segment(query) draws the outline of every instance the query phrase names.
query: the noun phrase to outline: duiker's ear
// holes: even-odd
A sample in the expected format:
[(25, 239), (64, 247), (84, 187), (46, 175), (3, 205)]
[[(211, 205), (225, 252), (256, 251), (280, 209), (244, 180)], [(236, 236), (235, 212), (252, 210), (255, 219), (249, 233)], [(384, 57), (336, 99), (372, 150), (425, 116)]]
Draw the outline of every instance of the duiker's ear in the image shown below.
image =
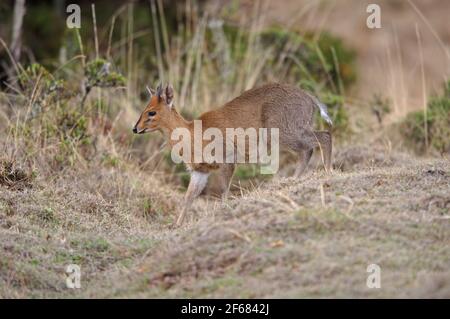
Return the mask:
[(174, 106), (173, 105), (174, 93), (173, 86), (170, 84), (168, 84), (166, 88), (164, 93), (165, 97), (166, 104), (170, 107)]

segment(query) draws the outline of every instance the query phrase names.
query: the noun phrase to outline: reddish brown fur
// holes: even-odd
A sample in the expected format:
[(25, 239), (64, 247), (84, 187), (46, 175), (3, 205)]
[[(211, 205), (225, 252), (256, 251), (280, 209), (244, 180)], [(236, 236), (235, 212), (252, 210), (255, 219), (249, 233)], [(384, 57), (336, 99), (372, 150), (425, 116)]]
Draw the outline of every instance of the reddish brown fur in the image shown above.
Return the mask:
[[(298, 153), (300, 160), (295, 175), (299, 176), (305, 169), (315, 147), (320, 147), (323, 160), (327, 171), (331, 170), (331, 134), (326, 131), (313, 131), (313, 113), (316, 106), (314, 98), (309, 94), (296, 87), (282, 84), (269, 84), (258, 88), (251, 89), (217, 109), (202, 114), (199, 118), (202, 122), (203, 131), (211, 127), (219, 128), (225, 137), (225, 128), (279, 128), (280, 146), (285, 146)], [(194, 131), (193, 122), (185, 120), (174, 108), (169, 106), (173, 103), (173, 89), (169, 86), (165, 89), (158, 88), (158, 94), (153, 96), (134, 127), (134, 133), (142, 133), (160, 130), (168, 139), (172, 147), (176, 141), (171, 141), (170, 136), (174, 129), (182, 127), (189, 129), (193, 137)], [(210, 170), (221, 169), (223, 191), (225, 195), (228, 190), (234, 169), (234, 164), (185, 163), (194, 172), (209, 174)], [(194, 198), (199, 195), (204, 184), (202, 180), (204, 175), (200, 174), (191, 180), (186, 196), (185, 207), (176, 224), (181, 224), (185, 213)], [(147, 112), (156, 112), (155, 116), (149, 116)]]

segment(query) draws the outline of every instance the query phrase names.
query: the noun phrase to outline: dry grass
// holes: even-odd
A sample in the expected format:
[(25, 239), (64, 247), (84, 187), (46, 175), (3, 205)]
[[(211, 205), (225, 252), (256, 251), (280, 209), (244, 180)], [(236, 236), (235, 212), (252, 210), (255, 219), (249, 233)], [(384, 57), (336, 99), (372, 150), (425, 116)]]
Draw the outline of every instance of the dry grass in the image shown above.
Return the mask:
[(2, 160), (0, 163), (0, 184), (1, 186), (13, 189), (22, 190), (27, 187), (31, 187), (32, 185), (33, 176), (32, 172), (27, 172), (23, 170), (23, 169), (19, 167), (15, 167), (15, 163), (11, 161), (6, 160)]
[[(115, 66), (127, 75), (127, 87), (106, 92), (95, 88), (86, 100), (86, 108), (80, 113), (79, 96), (50, 105), (37, 118), (29, 119), (36, 94), (43, 83), (34, 83), (31, 98), (22, 92), (11, 90), (0, 94), (0, 298), (34, 297), (290, 297), (450, 297), (450, 253), (448, 249), (450, 221), (450, 162), (445, 159), (419, 159), (400, 151), (389, 131), (368, 125), (367, 107), (350, 115), (356, 133), (335, 144), (334, 174), (326, 175), (321, 168), (320, 159), (316, 159), (305, 176), (298, 180), (289, 177), (294, 169), (292, 155), (283, 156), (280, 174), (272, 179), (241, 180), (234, 178), (231, 198), (225, 202), (204, 195), (195, 202), (184, 226), (175, 230), (170, 227), (178, 212), (183, 197), (182, 172), (166, 163), (165, 152), (160, 149), (163, 140), (155, 135), (133, 137), (130, 129), (145, 101), (139, 95), (150, 81), (169, 81), (177, 84), (176, 107), (191, 116), (219, 105), (260, 82), (280, 80), (281, 70), (264, 68), (271, 52), (261, 51), (258, 37), (251, 35), (240, 59), (228, 66), (226, 54), (230, 48), (214, 47), (214, 52), (202, 44), (208, 24), (193, 5), (180, 34), (169, 38), (164, 21), (154, 19), (150, 30), (134, 31), (133, 4), (119, 8), (106, 33), (110, 35), (106, 57), (114, 57)], [(58, 70), (70, 79), (69, 89), (76, 91), (84, 76), (79, 63), (90, 63), (86, 42), (72, 61)], [(147, 52), (139, 52), (132, 42), (139, 36), (151, 32), (159, 40), (153, 57), (159, 70), (145, 70)], [(258, 30), (269, 10), (266, 3), (261, 2), (254, 7), (249, 7), (243, 30)], [(74, 263), (82, 266), (81, 290), (69, 290), (65, 284), (65, 266)], [(373, 263), (380, 265), (382, 272), (382, 288), (373, 290), (366, 287), (367, 266)], [(314, 5), (290, 22), (300, 20), (325, 23), (327, 15), (320, 15)], [(61, 110), (74, 112), (76, 119), (86, 119), (85, 125), (61, 125)], [(164, 9), (159, 1), (150, 1), (153, 18)], [(124, 37), (119, 43), (111, 43), (113, 28), (119, 29)], [(95, 56), (103, 56), (98, 47), (103, 37), (95, 37)], [(428, 38), (424, 34), (425, 60), (429, 54)], [(220, 70), (212, 63), (213, 59), (223, 59)], [(341, 19), (344, 28), (349, 19)], [(107, 107), (102, 112), (98, 102)], [(77, 37), (80, 43), (90, 41)], [(384, 84), (389, 85), (384, 71)]]
[[(349, 148), (338, 155), (345, 164), (345, 171), (336, 170), (330, 177), (322, 171), (311, 171), (301, 180), (278, 177), (251, 191), (246, 191), (224, 203), (205, 197), (197, 201), (186, 225), (173, 231), (169, 226), (176, 216), (174, 204), (180, 201), (182, 194), (171, 185), (162, 185), (155, 179), (145, 178), (145, 173), (129, 169), (67, 171), (51, 181), (37, 179), (31, 188), (17, 190), (1, 188), (0, 232), (2, 256), (0, 266), (1, 297), (301, 297), (450, 297), (449, 251), (450, 165), (446, 160), (406, 161), (399, 153), (380, 162), (370, 161), (370, 152), (366, 149), (366, 163), (356, 160)], [(65, 266), (71, 263), (80, 264), (82, 271), (82, 290), (70, 290), (65, 287)], [(380, 264), (382, 271), (382, 288), (374, 290), (366, 288), (366, 267), (372, 263)], [(380, 158), (379, 153), (372, 153), (373, 158)]]

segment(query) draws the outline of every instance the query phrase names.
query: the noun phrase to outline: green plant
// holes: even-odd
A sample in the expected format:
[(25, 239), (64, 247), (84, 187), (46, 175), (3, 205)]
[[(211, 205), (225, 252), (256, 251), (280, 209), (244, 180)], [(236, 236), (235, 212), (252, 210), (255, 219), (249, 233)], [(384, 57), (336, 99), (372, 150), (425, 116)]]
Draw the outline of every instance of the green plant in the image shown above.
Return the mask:
[(234, 176), (239, 179), (246, 180), (254, 178), (258, 176), (259, 174), (259, 168), (257, 165), (251, 164), (253, 165), (238, 165), (235, 171)]
[(37, 63), (32, 63), (25, 70), (21, 72), (18, 78), (19, 83), (22, 89), (22, 92), (27, 99), (29, 104), (31, 105), (31, 117), (34, 117), (41, 113), (44, 108), (55, 103), (65, 97), (64, 94), (64, 81), (60, 79), (56, 79), (45, 67)]
[(404, 134), (408, 145), (413, 148), (417, 153), (426, 153), (430, 148), (442, 153), (450, 152), (450, 80), (444, 85), (444, 93), (439, 96), (433, 96), (427, 105), (426, 111), (419, 111), (411, 113), (406, 117), (401, 126), (401, 130)]
[(39, 211), (38, 210), (37, 217), (38, 219), (44, 222), (49, 223), (53, 222), (56, 220), (53, 209), (49, 207), (45, 207), (45, 208)]
[(318, 85), (324, 87), (337, 93), (343, 90), (342, 86), (353, 84), (356, 78), (355, 63), (355, 52), (346, 46), (341, 39), (337, 38), (326, 32), (323, 33), (316, 39), (314, 34), (308, 33), (304, 36), (294, 31), (290, 31), (279, 27), (265, 29), (261, 34), (261, 40), (265, 48), (273, 50), (272, 60), (272, 67), (281, 67), (285, 74), (295, 82), (301, 82), (311, 89), (316, 89)]
[(117, 72), (111, 71), (111, 63), (103, 59), (96, 59), (86, 64), (85, 70), (85, 74), (84, 93), (82, 98), (81, 107), (83, 109), (85, 101), (90, 92), (94, 87), (103, 88), (111, 88), (115, 87), (124, 86), (126, 81), (124, 76)]
[[(279, 27), (273, 27), (254, 33), (249, 32), (226, 23), (214, 21), (209, 27), (206, 37), (206, 44), (208, 49), (212, 54), (211, 59), (207, 61), (212, 63), (220, 78), (220, 85), (236, 86), (250, 80), (252, 86), (272, 81), (280, 81), (296, 84), (318, 96), (327, 106), (334, 123), (332, 129), (336, 136), (343, 136), (351, 132), (347, 113), (344, 104), (344, 87), (352, 84), (356, 80), (355, 59), (355, 52), (346, 46), (342, 40), (327, 33), (323, 33), (318, 38), (309, 33), (305, 35)], [(238, 87), (234, 87), (237, 93), (243, 91)], [(318, 125), (323, 126), (322, 121), (318, 120)], [(211, 81), (208, 85), (214, 85)]]
[(59, 168), (65, 165), (73, 165), (78, 157), (86, 158), (93, 152), (92, 137), (88, 130), (88, 118), (84, 115), (73, 105), (62, 104), (61, 107), (56, 110), (52, 116), (45, 117), (39, 120), (44, 124), (41, 134), (42, 135), (37, 137), (43, 141), (53, 140), (58, 141), (57, 153), (53, 157)]
[(102, 164), (106, 166), (113, 167), (118, 167), (120, 163), (120, 159), (118, 157), (111, 154), (106, 153), (102, 155), (101, 160)]
[[(343, 137), (351, 133), (351, 129), (349, 123), (349, 118), (347, 113), (344, 107), (344, 97), (338, 94), (334, 94), (329, 91), (324, 91), (320, 96), (321, 100), (324, 104), (328, 106), (328, 111), (330, 116), (333, 121), (333, 125), (330, 129), (335, 137)], [(316, 123), (318, 127), (322, 127), (325, 125), (323, 120), (318, 112), (316, 112)]]
[(391, 112), (391, 102), (388, 98), (384, 98), (381, 94), (375, 94), (370, 102), (371, 109), (373, 113), (376, 117), (379, 124), (381, 125), (385, 116)]
[[(272, 28), (261, 32), (261, 38), (266, 50), (272, 50), (273, 54), (270, 63), (270, 67), (280, 74), (290, 82), (297, 83), (303, 88), (318, 95), (327, 106), (333, 122), (332, 132), (337, 136), (343, 136), (351, 131), (349, 125), (348, 116), (344, 106), (344, 99), (342, 95), (344, 90), (344, 85), (349, 85), (354, 82), (356, 73), (354, 64), (355, 56), (354, 51), (346, 47), (341, 40), (325, 32), (316, 40), (311, 33), (303, 36), (296, 32), (278, 28)], [(318, 126), (323, 126), (322, 122), (317, 116)]]

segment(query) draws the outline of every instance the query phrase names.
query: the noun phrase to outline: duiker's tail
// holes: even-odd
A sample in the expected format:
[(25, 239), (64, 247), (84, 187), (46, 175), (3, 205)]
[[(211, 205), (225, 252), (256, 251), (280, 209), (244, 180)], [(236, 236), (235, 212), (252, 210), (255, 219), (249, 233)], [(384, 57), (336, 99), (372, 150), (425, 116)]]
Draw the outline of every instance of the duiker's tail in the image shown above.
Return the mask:
[(331, 119), (327, 111), (327, 106), (319, 101), (317, 98), (312, 95), (308, 93), (316, 107), (319, 109), (321, 117), (330, 125), (332, 125), (333, 124)]

